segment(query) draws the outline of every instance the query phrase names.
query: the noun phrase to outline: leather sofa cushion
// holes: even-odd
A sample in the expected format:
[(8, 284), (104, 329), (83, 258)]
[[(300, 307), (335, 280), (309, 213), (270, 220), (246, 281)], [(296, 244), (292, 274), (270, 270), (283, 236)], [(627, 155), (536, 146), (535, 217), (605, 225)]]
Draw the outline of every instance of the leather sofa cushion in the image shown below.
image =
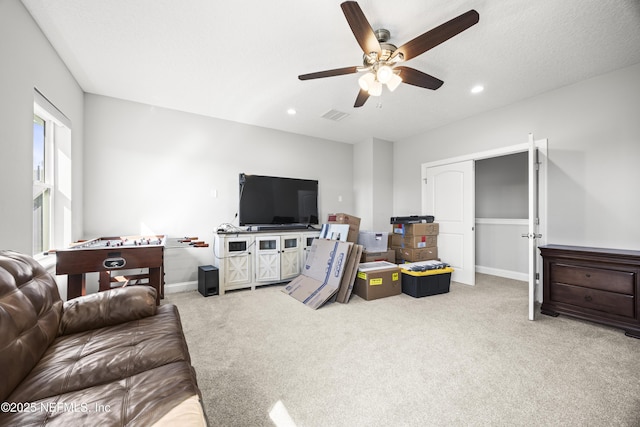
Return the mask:
[(140, 426), (147, 427), (159, 420), (172, 409), (193, 395), (200, 395), (195, 380), (195, 373), (188, 362), (180, 361), (160, 366), (122, 379), (92, 387), (34, 401), (36, 411), (16, 413), (0, 413), (0, 425), (60, 426), (65, 427), (75, 426), (116, 425), (131, 427)]
[(31, 257), (12, 251), (0, 251), (0, 401), (4, 400), (32, 369), (39, 361), (43, 354), (56, 337), (61, 316), (63, 303), (60, 298), (55, 279), (38, 263)]
[(75, 333), (117, 324), (154, 315), (156, 311), (156, 290), (149, 286), (134, 286), (113, 289), (107, 292), (101, 292), (70, 300), (64, 303), (63, 312), (59, 330), (60, 335)]
[[(58, 337), (47, 350), (39, 362), (10, 396), (9, 401), (15, 402), (34, 401), (98, 386), (139, 374), (144, 371), (179, 361), (191, 362), (176, 306), (168, 304), (158, 307), (156, 315), (120, 324)], [(155, 298), (152, 304), (155, 308)]]
[(173, 408), (159, 420), (154, 423), (152, 427), (173, 427), (178, 426), (203, 427), (207, 426), (206, 418), (204, 412), (199, 396), (195, 395), (182, 402), (177, 406)]

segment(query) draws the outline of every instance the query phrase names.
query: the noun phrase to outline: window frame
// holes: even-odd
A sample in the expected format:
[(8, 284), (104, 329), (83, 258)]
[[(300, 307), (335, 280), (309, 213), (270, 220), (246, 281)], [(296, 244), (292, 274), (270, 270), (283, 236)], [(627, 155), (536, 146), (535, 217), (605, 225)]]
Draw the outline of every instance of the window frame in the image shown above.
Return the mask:
[[(70, 135), (71, 129), (71, 121), (63, 114), (36, 89), (34, 93), (33, 114), (34, 124), (37, 117), (44, 122), (44, 172), (40, 177), (36, 176), (35, 167), (32, 173), (32, 253), (34, 257), (41, 258), (58, 245), (65, 243), (61, 240), (66, 240), (71, 231), (64, 228), (69, 225), (61, 221), (66, 215), (60, 202), (64, 199), (59, 187), (65, 183), (69, 183), (71, 171), (59, 171), (60, 163), (61, 147), (66, 146), (70, 147), (70, 140), (62, 145), (64, 137), (61, 135)], [(39, 223), (36, 210), (36, 200), (41, 196), (43, 200), (42, 224)], [(32, 124), (32, 150), (36, 151), (34, 127)], [(60, 128), (67, 128), (69, 133), (59, 133)], [(33, 153), (32, 165), (35, 166), (35, 153)], [(66, 152), (66, 156), (70, 159), (70, 153)], [(61, 179), (61, 173), (67, 174)], [(66, 196), (70, 199), (70, 194)]]

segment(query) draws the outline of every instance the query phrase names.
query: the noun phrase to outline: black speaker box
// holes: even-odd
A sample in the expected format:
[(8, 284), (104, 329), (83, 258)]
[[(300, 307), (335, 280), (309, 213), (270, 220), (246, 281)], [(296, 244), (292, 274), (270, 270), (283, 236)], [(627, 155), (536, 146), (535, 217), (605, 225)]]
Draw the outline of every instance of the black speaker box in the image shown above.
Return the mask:
[(219, 272), (218, 268), (210, 265), (200, 266), (198, 269), (198, 289), (201, 294), (206, 297), (219, 294)]

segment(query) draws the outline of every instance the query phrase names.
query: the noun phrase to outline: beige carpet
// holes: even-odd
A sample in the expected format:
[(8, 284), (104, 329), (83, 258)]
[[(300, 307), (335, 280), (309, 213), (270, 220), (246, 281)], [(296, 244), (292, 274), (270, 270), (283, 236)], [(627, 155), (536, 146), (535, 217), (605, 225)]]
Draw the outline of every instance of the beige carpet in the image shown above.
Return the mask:
[(192, 292), (168, 295), (164, 302), (177, 303), (211, 426), (274, 426), (268, 412), (280, 400), (297, 426), (640, 426), (640, 340), (624, 336), (623, 331), (561, 316), (554, 318), (538, 314), (536, 322), (527, 320), (527, 283), (478, 274), (476, 287), (452, 283), (450, 293), (416, 299), (404, 294), (368, 302), (354, 295), (348, 305), (333, 303), (314, 311), (281, 292), (278, 285), (208, 297)]

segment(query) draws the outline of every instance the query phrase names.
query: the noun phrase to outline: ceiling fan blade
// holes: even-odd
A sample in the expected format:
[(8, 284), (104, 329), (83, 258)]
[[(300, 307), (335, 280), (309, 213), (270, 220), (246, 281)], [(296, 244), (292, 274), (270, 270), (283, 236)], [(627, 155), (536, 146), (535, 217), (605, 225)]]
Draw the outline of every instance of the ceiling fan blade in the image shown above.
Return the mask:
[(369, 95), (368, 91), (360, 89), (353, 107), (359, 107), (363, 106), (368, 99)]
[(350, 74), (358, 72), (358, 67), (355, 66), (351, 67), (346, 67), (342, 68), (323, 71), (300, 75), (297, 77), (301, 80), (307, 80), (328, 77)]
[(393, 69), (400, 71), (400, 76), (403, 82), (412, 85), (424, 88), (435, 90), (442, 86), (444, 82), (432, 76), (417, 70), (410, 67), (402, 66), (398, 66)]
[(460, 15), (421, 35), (401, 46), (395, 51), (392, 57), (396, 57), (399, 53), (402, 53), (405, 61), (415, 57), (427, 51), (444, 42), (465, 30), (479, 22), (479, 14), (476, 10), (471, 10), (461, 15)]
[(341, 4), (341, 7), (345, 16), (358, 43), (366, 55), (373, 52), (381, 53), (380, 45), (370, 24), (356, 1), (346, 1)]

